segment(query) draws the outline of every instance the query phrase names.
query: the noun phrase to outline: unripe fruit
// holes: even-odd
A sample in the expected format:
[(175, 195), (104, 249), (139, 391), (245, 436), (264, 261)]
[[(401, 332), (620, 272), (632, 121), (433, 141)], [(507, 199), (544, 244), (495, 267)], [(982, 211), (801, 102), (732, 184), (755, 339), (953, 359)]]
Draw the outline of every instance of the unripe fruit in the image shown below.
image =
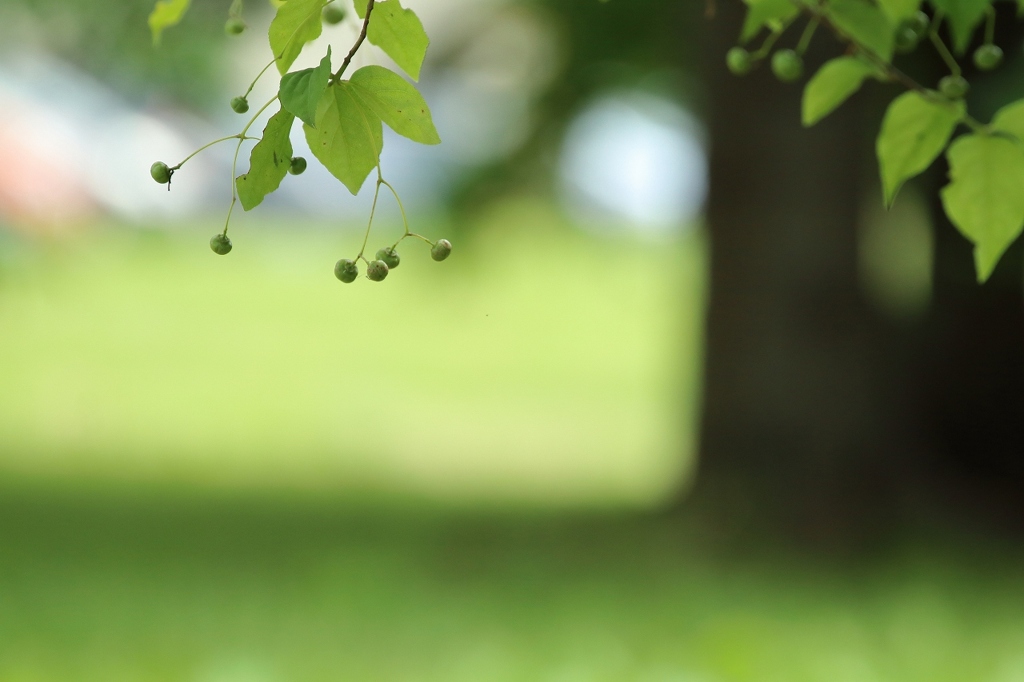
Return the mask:
[(930, 26), (931, 20), (927, 14), (922, 11), (917, 11), (912, 17), (904, 22), (904, 25), (912, 29), (917, 35), (919, 40), (927, 33)]
[(229, 35), (237, 35), (242, 33), (246, 27), (245, 23), (240, 18), (232, 17), (225, 22), (225, 32)]
[(351, 283), (355, 281), (359, 273), (357, 264), (353, 261), (348, 259), (341, 259), (336, 264), (334, 269), (335, 277), (344, 283)]
[(232, 109), (239, 114), (245, 114), (249, 109), (249, 104), (246, 98), (241, 96), (239, 96), (232, 99), (230, 103)]
[(1003, 51), (999, 46), (992, 44), (981, 45), (974, 53), (973, 59), (976, 66), (981, 70), (987, 71), (994, 69), (1000, 65), (1003, 59)]
[(330, 4), (324, 8), (322, 15), (324, 23), (331, 25), (335, 25), (343, 21), (346, 15), (344, 10), (336, 4)]
[(744, 75), (750, 72), (753, 67), (754, 62), (752, 57), (746, 49), (737, 46), (730, 49), (726, 56), (726, 63), (729, 71), (735, 75), (740, 76)]
[(801, 57), (792, 50), (788, 49), (778, 50), (773, 56), (772, 61), (772, 70), (778, 79), (784, 82), (792, 82), (798, 80), (802, 74), (803, 65)]
[(907, 53), (912, 52), (918, 46), (921, 36), (910, 26), (903, 24), (897, 31), (895, 38), (895, 46), (898, 53)]
[(375, 260), (370, 262), (367, 268), (367, 277), (371, 280), (377, 282), (384, 280), (387, 276), (389, 271), (388, 265), (381, 260)]
[(961, 99), (966, 95), (970, 88), (969, 84), (962, 76), (954, 75), (950, 75), (941, 79), (939, 83), (939, 90), (942, 95), (950, 99)]
[(390, 270), (398, 267), (400, 263), (400, 256), (394, 248), (390, 247), (380, 249), (376, 253), (376, 258), (386, 264)]
[(232, 249), (232, 243), (228, 237), (224, 234), (216, 234), (210, 241), (210, 247), (217, 255), (227, 255)]
[(293, 157), (288, 172), (294, 175), (300, 175), (307, 169), (307, 161), (302, 157)]
[(432, 259), (439, 262), (444, 260), (449, 257), (452, 249), (451, 243), (446, 239), (440, 239), (431, 247), (431, 255)]
[(159, 162), (152, 163), (151, 170), (151, 177), (157, 182), (161, 184), (166, 184), (170, 182), (171, 172), (168, 166), (163, 162)]

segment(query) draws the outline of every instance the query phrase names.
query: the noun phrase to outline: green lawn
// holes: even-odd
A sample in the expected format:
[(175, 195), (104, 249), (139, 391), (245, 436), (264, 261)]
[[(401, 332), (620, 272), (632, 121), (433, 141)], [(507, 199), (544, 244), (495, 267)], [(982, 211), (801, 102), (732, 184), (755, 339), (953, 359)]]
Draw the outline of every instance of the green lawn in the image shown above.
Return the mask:
[(1017, 682), (1024, 677), (1024, 582), (1019, 556), (978, 551), (968, 565), (937, 552), (908, 552), (873, 560), (823, 562), (806, 557), (741, 555), (714, 550), (671, 522), (622, 514), (442, 512), (425, 505), (364, 507), (251, 497), (231, 499), (183, 495), (49, 496), (24, 492), (0, 496), (0, 681), (9, 682), (121, 681), (290, 682), (349, 680), (368, 682)]
[[(278, 224), (234, 228), (235, 251), (218, 258), (205, 245), (216, 223), (177, 231), (98, 230), (59, 242), (15, 248), (0, 265), (0, 473), (27, 478), (172, 483), (219, 487), (402, 491), (433, 498), (556, 504), (652, 504), (674, 490), (687, 468), (693, 441), (703, 287), (703, 251), (698, 237), (655, 243), (625, 238), (595, 238), (570, 229), (549, 210), (527, 203), (496, 209), (467, 237), (454, 236), (454, 256), (440, 265), (431, 261), (424, 243), (405, 244), (402, 264), (386, 282), (343, 285), (332, 277), (333, 261), (356, 250), (358, 233)], [(428, 223), (418, 229), (440, 237), (446, 228)]]
[(239, 226), (232, 255), (218, 259), (204, 245), (216, 221), (171, 232), (105, 229), (50, 243), (0, 240), (0, 682), (1024, 682), (1024, 574), (1020, 554), (944, 537), (943, 544), (828, 562), (806, 556), (722, 549), (706, 539), (712, 533), (651, 511), (678, 488), (690, 469), (698, 387), (704, 260), (698, 237), (659, 243), (589, 237), (572, 231), (544, 208), (519, 203), (487, 215), (471, 236), (454, 235), (456, 252), (444, 265), (411, 247), (386, 283), (343, 286), (331, 276), (332, 263), (358, 240), (356, 234), (289, 225)]

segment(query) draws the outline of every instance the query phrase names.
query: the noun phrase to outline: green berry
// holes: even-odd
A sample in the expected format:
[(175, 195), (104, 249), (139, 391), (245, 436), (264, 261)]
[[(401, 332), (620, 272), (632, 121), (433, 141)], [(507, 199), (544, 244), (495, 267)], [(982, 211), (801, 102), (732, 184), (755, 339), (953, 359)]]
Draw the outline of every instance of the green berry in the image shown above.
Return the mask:
[(330, 4), (324, 8), (322, 15), (323, 22), (332, 25), (338, 24), (344, 20), (346, 15), (344, 9), (343, 9), (335, 4)]
[(773, 56), (772, 61), (772, 70), (778, 79), (784, 82), (792, 82), (797, 80), (802, 76), (803, 65), (801, 57), (794, 51), (789, 49), (778, 50)]
[(740, 76), (744, 75), (750, 72), (753, 67), (754, 63), (752, 56), (746, 49), (737, 46), (730, 49), (726, 56), (726, 63), (729, 71), (735, 75)]
[(375, 260), (370, 262), (367, 268), (367, 277), (371, 280), (377, 282), (382, 281), (387, 277), (389, 270), (388, 265), (381, 260)]
[(242, 33), (246, 27), (245, 23), (239, 17), (230, 17), (225, 24), (225, 32), (229, 35), (237, 35)]
[(170, 182), (172, 172), (164, 162), (159, 162), (152, 163), (151, 170), (151, 177), (157, 182), (161, 184), (166, 184)]
[(335, 276), (344, 283), (351, 283), (355, 281), (359, 273), (357, 264), (353, 261), (348, 259), (341, 259), (336, 264), (334, 270)]
[(974, 53), (973, 59), (976, 66), (981, 70), (988, 71), (997, 68), (1001, 63), (1003, 59), (1003, 51), (999, 46), (992, 44), (981, 45)]
[(228, 237), (224, 234), (216, 234), (210, 241), (211, 250), (218, 255), (227, 255), (232, 249), (232, 243)]
[(928, 31), (930, 26), (931, 20), (927, 14), (922, 11), (917, 11), (912, 17), (904, 22), (903, 25), (912, 29), (917, 34), (919, 41)]
[(448, 258), (452, 249), (451, 243), (446, 239), (440, 239), (431, 247), (431, 256), (433, 260), (440, 262)]
[(230, 103), (232, 109), (239, 114), (245, 114), (249, 109), (249, 104), (246, 98), (241, 96), (239, 96), (232, 99)]
[(307, 161), (302, 157), (293, 157), (288, 172), (294, 175), (300, 175), (307, 169)]
[(949, 99), (961, 99), (966, 95), (970, 88), (969, 84), (962, 76), (954, 75), (950, 75), (941, 79), (939, 83), (939, 89), (940, 93)]
[(376, 253), (376, 258), (386, 264), (390, 270), (398, 267), (400, 263), (400, 257), (396, 250), (392, 247), (388, 247), (380, 249)]
[(898, 53), (907, 53), (912, 52), (918, 46), (921, 36), (909, 25), (903, 24), (897, 31), (895, 38), (895, 46)]

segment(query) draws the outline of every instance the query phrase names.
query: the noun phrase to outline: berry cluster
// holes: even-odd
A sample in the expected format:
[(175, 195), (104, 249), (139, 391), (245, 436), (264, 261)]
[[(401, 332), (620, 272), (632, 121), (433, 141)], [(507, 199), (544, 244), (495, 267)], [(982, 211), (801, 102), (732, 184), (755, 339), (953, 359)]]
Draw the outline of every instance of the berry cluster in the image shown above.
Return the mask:
[[(726, 56), (726, 65), (734, 75), (741, 76), (750, 73), (759, 62), (771, 54), (771, 70), (780, 81), (789, 83), (799, 80), (803, 74), (803, 55), (819, 22), (816, 16), (809, 23), (795, 49), (780, 49), (772, 53), (772, 46), (788, 25), (780, 26), (769, 35), (760, 49), (752, 52), (740, 46), (731, 47)], [(927, 37), (949, 66), (951, 73), (940, 80), (936, 88), (946, 99), (957, 100), (964, 98), (971, 87), (961, 73), (961, 69), (938, 35), (937, 21), (919, 10), (912, 17), (901, 22), (895, 31), (894, 42), (896, 51), (904, 54), (914, 51)], [(988, 71), (997, 68), (1003, 61), (1003, 50), (993, 43), (992, 13), (990, 14), (984, 43), (973, 52), (973, 61), (979, 70)]]
[[(374, 261), (367, 261), (366, 277), (372, 281), (378, 282), (384, 280), (390, 272), (399, 266), (401, 259), (395, 247), (380, 248), (376, 253)], [(359, 274), (357, 259), (367, 260), (360, 255), (356, 260), (348, 259), (342, 259), (337, 262), (334, 269), (335, 276), (344, 283), (353, 283)], [(436, 242), (431, 242), (431, 255), (432, 259), (439, 262), (445, 260), (450, 255), (452, 248), (451, 243), (446, 239), (441, 239)]]

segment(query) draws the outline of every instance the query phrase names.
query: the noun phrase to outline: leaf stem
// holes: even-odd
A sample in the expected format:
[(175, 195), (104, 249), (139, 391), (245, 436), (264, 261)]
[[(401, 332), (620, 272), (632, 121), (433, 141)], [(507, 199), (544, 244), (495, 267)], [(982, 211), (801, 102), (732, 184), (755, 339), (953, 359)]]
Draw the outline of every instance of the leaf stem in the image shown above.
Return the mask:
[(369, 23), (373, 9), (375, 4), (375, 0), (368, 0), (366, 12), (361, 29), (360, 33), (356, 41), (346, 56), (337, 72), (331, 77), (331, 83), (336, 83), (341, 77), (350, 64), (354, 56), (366, 38)]

